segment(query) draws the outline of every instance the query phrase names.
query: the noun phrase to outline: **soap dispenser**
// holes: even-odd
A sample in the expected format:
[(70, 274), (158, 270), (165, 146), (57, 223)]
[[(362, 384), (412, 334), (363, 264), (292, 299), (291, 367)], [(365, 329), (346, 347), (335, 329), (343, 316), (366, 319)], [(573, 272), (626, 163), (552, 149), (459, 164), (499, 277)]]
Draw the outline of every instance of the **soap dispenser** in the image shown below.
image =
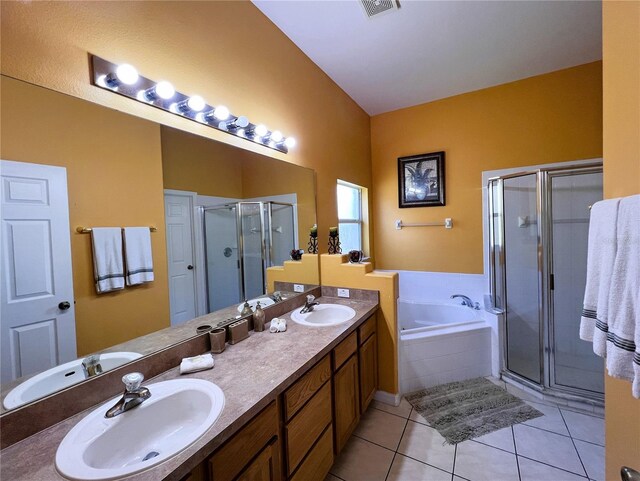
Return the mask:
[(261, 306), (258, 300), (255, 311), (253, 315), (254, 325), (254, 332), (260, 332), (264, 331), (265, 327), (265, 313)]
[(243, 308), (241, 312), (241, 317), (245, 317), (251, 315), (253, 312), (250, 305), (248, 301), (245, 301)]

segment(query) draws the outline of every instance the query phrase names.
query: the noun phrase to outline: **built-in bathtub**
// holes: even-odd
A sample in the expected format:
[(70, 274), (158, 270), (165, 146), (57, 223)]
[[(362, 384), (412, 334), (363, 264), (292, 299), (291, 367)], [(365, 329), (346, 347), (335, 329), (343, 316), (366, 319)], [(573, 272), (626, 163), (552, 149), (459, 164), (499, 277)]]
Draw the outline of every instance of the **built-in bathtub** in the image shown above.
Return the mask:
[(398, 305), (399, 347), (399, 368), (400, 390), (404, 393), (449, 382), (458, 381), (491, 375), (491, 327), (485, 322), (481, 311), (450, 303), (422, 302), (399, 299)]

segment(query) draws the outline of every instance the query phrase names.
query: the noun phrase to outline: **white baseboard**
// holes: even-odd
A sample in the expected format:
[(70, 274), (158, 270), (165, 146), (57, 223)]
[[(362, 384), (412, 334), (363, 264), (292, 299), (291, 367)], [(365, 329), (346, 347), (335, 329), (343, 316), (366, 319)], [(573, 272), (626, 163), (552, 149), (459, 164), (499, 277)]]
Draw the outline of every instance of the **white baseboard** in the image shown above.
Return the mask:
[(375, 400), (383, 403), (395, 406), (399, 406), (401, 399), (401, 393), (390, 393), (383, 391), (377, 390), (374, 396)]

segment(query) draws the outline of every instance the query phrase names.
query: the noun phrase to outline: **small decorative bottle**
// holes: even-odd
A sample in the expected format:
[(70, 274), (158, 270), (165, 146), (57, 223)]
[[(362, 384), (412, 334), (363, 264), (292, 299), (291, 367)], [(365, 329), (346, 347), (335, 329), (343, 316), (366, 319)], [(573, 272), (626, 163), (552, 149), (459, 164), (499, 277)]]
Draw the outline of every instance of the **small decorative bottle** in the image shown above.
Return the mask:
[(241, 317), (244, 317), (252, 314), (254, 312), (253, 311), (250, 306), (248, 301), (245, 301), (243, 308), (241, 312)]
[(264, 311), (261, 306), (258, 300), (253, 316), (254, 326), (254, 332), (260, 332), (264, 331), (265, 327), (265, 315)]

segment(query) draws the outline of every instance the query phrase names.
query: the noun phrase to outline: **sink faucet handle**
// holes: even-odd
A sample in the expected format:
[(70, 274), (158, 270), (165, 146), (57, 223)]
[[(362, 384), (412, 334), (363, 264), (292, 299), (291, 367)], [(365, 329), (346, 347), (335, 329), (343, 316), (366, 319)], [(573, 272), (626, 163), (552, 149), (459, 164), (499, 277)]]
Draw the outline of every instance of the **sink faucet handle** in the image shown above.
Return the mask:
[(144, 378), (143, 374), (138, 372), (132, 372), (134, 373), (129, 373), (123, 376), (122, 380), (125, 385), (126, 391), (130, 392), (138, 390), (140, 387)]
[(309, 304), (313, 303), (315, 300), (315, 296), (314, 296), (310, 294), (306, 296), (307, 302)]

